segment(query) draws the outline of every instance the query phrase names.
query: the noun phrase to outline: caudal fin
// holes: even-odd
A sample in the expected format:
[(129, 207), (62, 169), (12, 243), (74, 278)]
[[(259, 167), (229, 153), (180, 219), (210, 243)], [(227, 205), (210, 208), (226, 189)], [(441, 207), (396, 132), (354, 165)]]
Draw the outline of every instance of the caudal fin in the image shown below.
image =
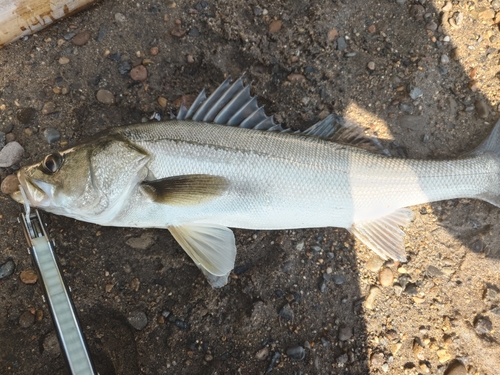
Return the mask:
[(500, 119), (495, 125), (492, 131), (488, 137), (478, 146), (476, 150), (471, 153), (472, 156), (477, 155), (488, 154), (493, 155), (497, 163), (496, 174), (496, 178), (487, 191), (482, 193), (477, 196), (477, 198), (488, 202), (500, 208)]

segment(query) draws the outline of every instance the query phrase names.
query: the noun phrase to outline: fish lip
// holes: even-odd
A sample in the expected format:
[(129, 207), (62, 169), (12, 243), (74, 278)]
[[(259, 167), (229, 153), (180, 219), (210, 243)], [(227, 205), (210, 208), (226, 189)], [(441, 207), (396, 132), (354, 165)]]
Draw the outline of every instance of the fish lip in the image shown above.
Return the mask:
[[(26, 196), (31, 206), (37, 207), (42, 206), (45, 201), (49, 198), (47, 192), (42, 189), (37, 183), (37, 180), (31, 178), (26, 176), (22, 169), (17, 173), (17, 176), (20, 184), (23, 188)], [(18, 200), (20, 194), (16, 194), (16, 192), (11, 195), (13, 199), (14, 199), (20, 203), (24, 203)], [(38, 197), (35, 196), (34, 192), (38, 193)], [(42, 196), (40, 199), (40, 195)]]

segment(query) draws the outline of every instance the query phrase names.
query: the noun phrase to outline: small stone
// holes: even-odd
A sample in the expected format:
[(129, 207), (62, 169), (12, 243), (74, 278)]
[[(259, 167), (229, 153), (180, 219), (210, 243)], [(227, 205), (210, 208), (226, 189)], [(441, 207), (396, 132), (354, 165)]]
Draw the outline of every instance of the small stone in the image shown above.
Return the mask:
[(20, 277), (21, 280), (24, 284), (31, 285), (36, 283), (38, 279), (38, 276), (36, 272), (32, 270), (25, 270), (21, 272)]
[(14, 141), (6, 144), (0, 151), (0, 168), (7, 168), (13, 166), (11, 165), (17, 164), (21, 161), (23, 153), (24, 153), (24, 149), (18, 142)]
[[(11, 194), (19, 190), (19, 181), (17, 177), (17, 175), (13, 174), (9, 175), (2, 180), (1, 187), (1, 192), (4, 194)], [(0, 279), (2, 278), (0, 275)]]
[(115, 103), (115, 98), (113, 94), (109, 91), (104, 89), (100, 89), (96, 94), (96, 99), (100, 102), (104, 104), (108, 104), (110, 105)]
[(176, 24), (176, 26), (172, 29), (170, 33), (171, 35), (179, 38), (183, 37), (186, 33), (186, 30), (183, 29), (180, 24)]
[(347, 45), (346, 41), (344, 37), (339, 37), (337, 40), (337, 50), (341, 51), (345, 51), (347, 47)]
[(44, 338), (43, 345), (43, 350), (50, 356), (55, 356), (59, 354), (60, 354), (60, 349), (59, 342), (57, 336), (55, 332), (51, 332)]
[(43, 134), (49, 144), (52, 144), (60, 140), (61, 136), (59, 131), (56, 129), (52, 128), (48, 128), (44, 130)]
[[(464, 16), (463, 15), (461, 12), (455, 12), (449, 21), (451, 26), (458, 27), (459, 27), (462, 25)], [(453, 21), (454, 24), (453, 25), (451, 21)]]
[(439, 362), (441, 363), (445, 363), (450, 360), (451, 356), (450, 355), (447, 351), (446, 349), (438, 349), (436, 353), (438, 357)]
[(367, 29), (370, 34), (375, 34), (377, 30), (375, 25), (373, 24), (369, 26), (368, 27)]
[(384, 268), (380, 271), (379, 276), (379, 281), (382, 286), (387, 287), (391, 286), (393, 284), (394, 276), (392, 271), (388, 268)]
[(140, 237), (135, 237), (129, 238), (126, 242), (127, 245), (135, 249), (141, 250), (145, 250), (152, 246), (156, 241), (156, 237), (154, 233), (147, 231), (146, 231), (142, 233)]
[(256, 359), (260, 360), (264, 360), (268, 357), (269, 353), (269, 348), (267, 347), (265, 347), (261, 349), (255, 354)]
[(193, 26), (190, 30), (188, 34), (190, 36), (194, 37), (198, 37), (202, 34), (201, 33), (197, 27), (195, 26)]
[(119, 63), (118, 67), (119, 73), (123, 75), (126, 74), (131, 71), (132, 68), (129, 61), (124, 60)]
[(343, 285), (345, 283), (346, 279), (344, 275), (338, 274), (336, 274), (332, 276), (334, 283), (337, 285)]
[(35, 317), (35, 321), (38, 322), (42, 321), (44, 316), (44, 314), (43, 310), (36, 310)]
[(377, 297), (380, 293), (381, 292), (379, 288), (375, 286), (372, 286), (370, 289), (369, 293), (365, 301), (365, 308), (372, 310), (373, 308)]
[(7, 133), (9, 134), (6, 134), (5, 142), (8, 143), (15, 141), (16, 137), (15, 138), (15, 134), (11, 133)]
[(125, 15), (121, 13), (116, 13), (114, 17), (116, 21), (121, 23), (125, 23), (126, 21), (127, 20)]
[(444, 12), (450, 12), (452, 9), (453, 5), (451, 1), (447, 1), (445, 5), (443, 6), (441, 10)]
[(279, 312), (279, 317), (285, 321), (293, 321), (294, 315), (293, 311), (290, 306), (289, 304), (285, 304)]
[(302, 346), (298, 345), (297, 346), (289, 348), (286, 351), (287, 356), (292, 360), (297, 361), (302, 361), (305, 357), (305, 350)]
[(481, 85), (478, 81), (474, 80), (471, 80), (468, 85), (468, 86), (472, 92), (478, 92), (480, 90), (481, 86)]
[(114, 284), (106, 284), (105, 289), (106, 293), (110, 293), (114, 286)]
[(269, 32), (272, 33), (276, 33), (280, 31), (282, 27), (282, 21), (280, 20), (273, 20), (269, 25)]
[(402, 343), (395, 343), (390, 346), (391, 352), (394, 355), (396, 355), (399, 350), (401, 349), (402, 345)]
[(337, 38), (338, 34), (338, 30), (334, 28), (332, 29), (330, 29), (327, 36), (328, 40), (328, 41), (332, 42), (333, 41)]
[(90, 39), (90, 33), (85, 31), (86, 32), (81, 32), (75, 35), (71, 40), (72, 43), (77, 46), (82, 46), (86, 44)]
[(339, 329), (339, 340), (342, 341), (346, 341), (353, 337), (353, 332), (352, 327), (348, 326), (341, 326)]
[(433, 21), (432, 21), (428, 23), (427, 22), (426, 29), (432, 31), (436, 31), (438, 27), (437, 23)]
[(206, 362), (210, 362), (213, 361), (214, 358), (213, 357), (211, 354), (206, 354), (204, 358), (204, 359)]
[(367, 269), (373, 272), (378, 272), (384, 263), (385, 261), (381, 258), (377, 254), (373, 253), (368, 261), (367, 260), (366, 267)]
[(367, 68), (372, 71), (375, 70), (375, 63), (372, 61), (371, 61), (367, 64)]
[(158, 55), (159, 51), (159, 48), (156, 46), (152, 47), (150, 50), (150, 54), (151, 56), (155, 56)]
[(443, 275), (444, 273), (438, 268), (432, 265), (429, 265), (426, 270), (426, 274), (430, 277), (439, 277)]
[(441, 55), (441, 60), (440, 58), (441, 64), (448, 64), (450, 61), (449, 57), (445, 54)]
[(58, 62), (60, 63), (58, 64), (64, 65), (69, 63), (70, 61), (68, 57), (64, 56), (60, 58), (59, 58)]
[(133, 79), (131, 80), (142, 82), (140, 81), (144, 81), (147, 79), (148, 75), (147, 69), (142, 65), (139, 65), (135, 67), (130, 71), (130, 77)]
[(0, 279), (6, 278), (7, 277), (13, 274), (15, 270), (15, 263), (12, 261), (14, 260), (9, 259), (4, 263), (0, 265)]
[(498, 306), (493, 308), (489, 311), (493, 314), (497, 316), (500, 316), (500, 306)]
[(21, 108), (16, 114), (17, 119), (22, 123), (20, 124), (26, 125), (30, 124), (33, 120), (36, 114), (36, 110), (33, 108)]
[(484, 119), (488, 118), (489, 114), (489, 107), (485, 100), (481, 100), (483, 99), (479, 99), (475, 102), (474, 106), (476, 110), (477, 116), (482, 119)]
[(456, 359), (452, 360), (454, 361), (451, 361), (444, 373), (444, 375), (467, 375), (467, 371), (464, 365), (460, 360)]
[(370, 363), (372, 367), (377, 368), (381, 367), (384, 362), (385, 362), (384, 355), (383, 353), (373, 353), (370, 358)]
[(195, 61), (193, 56), (191, 55), (187, 55), (186, 59), (187, 63), (191, 64), (195, 62), (193, 61)]
[(479, 334), (487, 334), (491, 332), (493, 328), (491, 320), (488, 317), (479, 315), (474, 319), (474, 326), (476, 330)]
[(405, 288), (404, 292), (411, 296), (415, 296), (418, 294), (418, 290), (416, 284), (412, 283), (408, 283)]
[(425, 9), (422, 5), (416, 4), (415, 4), (410, 7), (410, 15), (417, 20), (423, 20), (423, 17), (425, 13)]
[(148, 321), (147, 317), (145, 313), (141, 311), (134, 311), (129, 314), (127, 319), (131, 326), (137, 330), (140, 331), (145, 328), (148, 322)]
[(167, 105), (167, 99), (163, 97), (159, 97), (158, 100), (158, 104), (163, 108), (165, 108)]
[(301, 83), (306, 81), (306, 79), (304, 75), (295, 73), (291, 73), (287, 78), (289, 82), (294, 83)]
[(19, 318), (19, 325), (23, 328), (27, 328), (31, 326), (35, 323), (35, 316), (29, 311), (25, 311), (27, 312), (22, 313), (20, 317)]
[(423, 93), (421, 89), (417, 87), (412, 87), (409, 94), (412, 99), (415, 100), (423, 96)]
[(56, 112), (56, 106), (54, 102), (46, 102), (43, 107), (42, 110), (42, 114), (46, 115), (51, 114), (55, 112)]

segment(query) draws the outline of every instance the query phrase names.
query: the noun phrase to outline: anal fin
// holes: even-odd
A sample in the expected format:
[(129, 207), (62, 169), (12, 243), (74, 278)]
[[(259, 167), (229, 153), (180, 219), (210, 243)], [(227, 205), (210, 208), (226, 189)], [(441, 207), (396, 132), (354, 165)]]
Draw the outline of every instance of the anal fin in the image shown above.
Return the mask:
[(236, 248), (234, 235), (231, 230), (223, 226), (211, 224), (201, 224), (192, 223), (179, 226), (169, 226), (168, 228), (172, 235), (205, 275), (210, 283), (214, 287), (221, 287), (226, 284), (229, 275), (234, 266), (236, 254)]
[(400, 226), (406, 227), (413, 220), (414, 216), (413, 212), (407, 208), (401, 208), (387, 215), (374, 219), (357, 221), (352, 227), (351, 232), (368, 247), (384, 259), (391, 258), (400, 261), (406, 261), (404, 242), (404, 237), (405, 233), (401, 230)]

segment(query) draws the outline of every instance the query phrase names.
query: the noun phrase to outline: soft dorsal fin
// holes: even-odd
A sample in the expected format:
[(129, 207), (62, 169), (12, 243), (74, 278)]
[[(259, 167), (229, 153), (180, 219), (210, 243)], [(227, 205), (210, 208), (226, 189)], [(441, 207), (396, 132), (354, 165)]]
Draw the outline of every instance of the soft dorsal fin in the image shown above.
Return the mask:
[(189, 175), (174, 176), (152, 181), (143, 181), (141, 184), (141, 190), (154, 201), (160, 203), (177, 206), (191, 206), (207, 202), (221, 195), (227, 188), (229, 184), (228, 180), (224, 177), (204, 174), (195, 174)]
[(390, 258), (395, 260), (406, 261), (404, 242), (404, 237), (405, 233), (400, 229), (400, 226), (405, 227), (413, 220), (414, 216), (413, 212), (407, 208), (401, 208), (387, 215), (375, 219), (358, 221), (352, 225), (351, 232), (368, 247), (384, 259)]

